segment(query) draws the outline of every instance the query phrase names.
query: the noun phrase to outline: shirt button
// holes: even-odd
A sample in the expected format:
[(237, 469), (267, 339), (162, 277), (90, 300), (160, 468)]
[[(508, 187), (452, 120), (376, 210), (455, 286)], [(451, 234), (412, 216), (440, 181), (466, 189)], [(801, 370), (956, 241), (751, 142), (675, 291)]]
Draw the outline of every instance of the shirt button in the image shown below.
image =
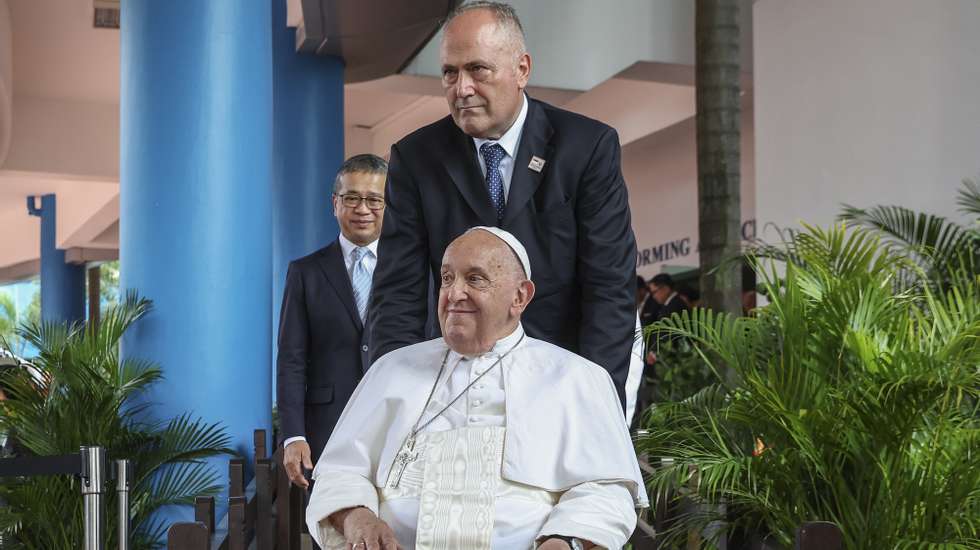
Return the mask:
[(482, 384), (479, 384), (473, 387), (475, 388), (473, 389), (480, 390), (484, 389), (485, 386)]
[(368, 346), (363, 344), (361, 348), (362, 352), (367, 352), (368, 350)]
[(483, 402), (479, 400), (475, 400), (472, 405), (477, 407), (481, 405), (482, 403)]

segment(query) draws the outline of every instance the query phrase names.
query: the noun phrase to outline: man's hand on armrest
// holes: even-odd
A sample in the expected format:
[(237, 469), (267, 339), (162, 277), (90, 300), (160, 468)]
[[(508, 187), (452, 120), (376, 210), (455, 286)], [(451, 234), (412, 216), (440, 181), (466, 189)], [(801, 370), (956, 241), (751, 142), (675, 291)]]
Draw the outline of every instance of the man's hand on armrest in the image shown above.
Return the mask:
[(366, 507), (359, 506), (340, 510), (330, 515), (327, 519), (332, 527), (342, 534), (352, 549), (357, 550), (377, 549), (384, 550), (402, 550), (402, 546), (397, 543), (393, 532), (389, 526)]

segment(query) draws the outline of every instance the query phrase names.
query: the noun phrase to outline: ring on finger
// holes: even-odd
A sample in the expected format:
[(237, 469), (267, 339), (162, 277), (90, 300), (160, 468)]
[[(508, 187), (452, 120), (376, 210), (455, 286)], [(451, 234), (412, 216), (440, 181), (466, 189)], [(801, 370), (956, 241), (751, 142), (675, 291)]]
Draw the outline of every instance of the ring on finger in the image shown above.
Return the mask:
[(356, 550), (360, 547), (362, 547), (366, 548), (366, 542), (362, 542), (364, 541), (353, 544), (352, 549), (352, 550)]

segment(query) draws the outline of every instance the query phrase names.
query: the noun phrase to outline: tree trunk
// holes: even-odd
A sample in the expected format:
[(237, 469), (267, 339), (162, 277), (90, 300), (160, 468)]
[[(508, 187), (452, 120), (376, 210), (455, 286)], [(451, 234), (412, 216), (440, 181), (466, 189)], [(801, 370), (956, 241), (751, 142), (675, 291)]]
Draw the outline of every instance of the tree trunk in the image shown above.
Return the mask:
[(740, 187), (740, 121), (738, 0), (696, 0), (696, 105), (699, 212), (699, 243), (701, 295), (704, 307), (736, 314), (741, 313), (741, 269), (739, 261), (730, 261), (741, 252)]

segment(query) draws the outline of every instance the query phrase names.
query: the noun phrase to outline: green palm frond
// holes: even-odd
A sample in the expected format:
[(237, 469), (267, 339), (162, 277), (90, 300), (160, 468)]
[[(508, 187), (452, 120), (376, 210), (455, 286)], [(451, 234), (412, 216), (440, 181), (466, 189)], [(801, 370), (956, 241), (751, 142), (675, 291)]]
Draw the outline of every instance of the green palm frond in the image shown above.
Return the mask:
[(5, 338), (13, 334), (17, 319), (17, 311), (12, 297), (6, 291), (0, 294), (0, 337)]
[(980, 217), (980, 185), (974, 180), (963, 180), (963, 188), (959, 191), (956, 202), (962, 212), (967, 214), (971, 214)]
[[(764, 531), (783, 544), (791, 544), (794, 529), (804, 522), (821, 518), (841, 525), (847, 548), (891, 548), (913, 543), (968, 547), (975, 543), (980, 507), (980, 368), (980, 279), (963, 264), (951, 268), (947, 287), (922, 284), (926, 270), (910, 264), (903, 246), (871, 229), (841, 226), (824, 229), (806, 227), (787, 243), (788, 252), (749, 258), (771, 303), (745, 319), (698, 309), (660, 321), (651, 330), (689, 342), (718, 375), (717, 383), (680, 402), (655, 404), (645, 415), (636, 447), (659, 466), (648, 480), (652, 500), (672, 507), (687, 506), (664, 537), (682, 545), (689, 531), (700, 532), (711, 522), (722, 522), (728, 531)], [(894, 283), (903, 275), (920, 282), (909, 286)], [(728, 515), (716, 512), (724, 503)], [(733, 375), (720, 376), (723, 367)]]
[[(231, 439), (219, 423), (209, 424), (185, 414), (170, 420), (165, 427), (154, 432), (154, 440), (143, 457), (145, 461), (145, 470), (148, 475), (166, 464), (197, 461), (215, 456), (235, 453), (230, 447)], [(137, 483), (143, 482), (144, 478), (138, 476), (134, 479)]]
[[(223, 427), (185, 414), (161, 424), (148, 422), (153, 405), (138, 398), (163, 376), (160, 370), (153, 362), (137, 359), (119, 359), (119, 343), (126, 330), (150, 311), (151, 303), (131, 292), (119, 305), (108, 310), (98, 328), (42, 322), (21, 326), (17, 332), (40, 351), (29, 368), (6, 370), (3, 382), (13, 398), (0, 403), (0, 431), (13, 433), (21, 447), (37, 456), (76, 453), (80, 445), (96, 443), (105, 446), (110, 457), (131, 459), (134, 467), (134, 486), (131, 494), (134, 535), (131, 548), (158, 548), (165, 526), (151, 517), (160, 506), (190, 503), (196, 495), (216, 494), (221, 479), (203, 460), (230, 452), (230, 440)], [(82, 517), (76, 479), (67, 477), (39, 477), (0, 485), (0, 496), (10, 505), (0, 515), (0, 532), (25, 548), (72, 548), (81, 546)], [(116, 533), (109, 530), (107, 546), (114, 547)], [(110, 520), (117, 512), (111, 499), (107, 513)]]
[(941, 258), (951, 256), (953, 252), (961, 248), (969, 237), (963, 228), (943, 217), (924, 213), (918, 213), (907, 208), (898, 206), (878, 206), (868, 209), (863, 209), (845, 205), (839, 218), (843, 221), (852, 222), (862, 226), (879, 230), (897, 243), (905, 246), (909, 250), (921, 256)]
[[(944, 289), (952, 284), (950, 278), (961, 272), (961, 267), (966, 264), (976, 267), (980, 261), (980, 233), (962, 226), (943, 217), (924, 213), (917, 213), (907, 208), (896, 206), (878, 206), (867, 210), (845, 205), (840, 219), (877, 231), (902, 251), (903, 255), (916, 262), (920, 269), (928, 272), (934, 284)], [(964, 191), (961, 204), (970, 205), (972, 195)]]
[(180, 462), (160, 468), (152, 478), (145, 481), (145, 490), (138, 493), (146, 499), (140, 503), (143, 507), (155, 509), (165, 505), (178, 504), (192, 505), (196, 496), (210, 496), (218, 494), (222, 487), (220, 483), (221, 479), (207, 464), (191, 462)]

